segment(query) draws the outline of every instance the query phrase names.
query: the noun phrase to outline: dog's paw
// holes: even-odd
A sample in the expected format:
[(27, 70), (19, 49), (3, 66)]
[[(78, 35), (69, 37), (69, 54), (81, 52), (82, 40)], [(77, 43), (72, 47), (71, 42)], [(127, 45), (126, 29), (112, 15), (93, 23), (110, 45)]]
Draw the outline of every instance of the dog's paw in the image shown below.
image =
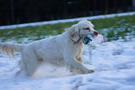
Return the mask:
[(94, 73), (96, 71), (92, 70), (89, 70), (88, 73)]
[(93, 73), (96, 71), (87, 69), (84, 71), (84, 74), (88, 74)]

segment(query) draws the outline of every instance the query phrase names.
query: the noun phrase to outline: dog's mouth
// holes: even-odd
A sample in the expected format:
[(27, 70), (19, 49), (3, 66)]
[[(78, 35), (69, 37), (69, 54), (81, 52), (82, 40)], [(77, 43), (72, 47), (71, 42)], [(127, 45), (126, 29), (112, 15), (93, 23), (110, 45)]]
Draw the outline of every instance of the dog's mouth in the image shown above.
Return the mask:
[(100, 44), (104, 42), (103, 36), (100, 34), (96, 35), (98, 36), (89, 35), (91, 34), (87, 34), (82, 36), (82, 40), (84, 44), (88, 44), (90, 43), (93, 44), (91, 43)]
[(86, 37), (86, 40), (87, 38), (90, 42), (91, 41), (93, 40), (89, 37)]

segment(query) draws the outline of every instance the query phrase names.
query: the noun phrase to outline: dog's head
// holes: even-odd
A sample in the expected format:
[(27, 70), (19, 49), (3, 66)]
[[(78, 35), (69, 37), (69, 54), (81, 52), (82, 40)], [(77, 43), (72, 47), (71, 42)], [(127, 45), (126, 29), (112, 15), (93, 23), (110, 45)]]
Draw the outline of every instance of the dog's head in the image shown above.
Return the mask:
[(93, 36), (91, 37), (95, 37), (99, 34), (98, 33), (94, 28), (94, 26), (90, 21), (84, 20), (80, 21), (80, 22), (76, 24), (76, 29), (75, 29), (78, 34), (79, 32), (80, 36), (86, 35), (87, 34)]
[(84, 36), (88, 35), (89, 36), (90, 36), (89, 40), (91, 40), (95, 38), (97, 35), (98, 37), (98, 32), (94, 29), (94, 25), (89, 21), (85, 20), (83, 20), (74, 25), (70, 28), (69, 29), (71, 37), (71, 40), (75, 43), (81, 42), (80, 41), (83, 37)]

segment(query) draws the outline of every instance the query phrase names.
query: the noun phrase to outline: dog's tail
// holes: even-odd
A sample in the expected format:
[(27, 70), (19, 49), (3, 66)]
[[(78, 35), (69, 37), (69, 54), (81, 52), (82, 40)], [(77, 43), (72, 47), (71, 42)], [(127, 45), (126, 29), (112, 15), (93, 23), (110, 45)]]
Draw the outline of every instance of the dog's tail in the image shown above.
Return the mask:
[(15, 50), (16, 51), (21, 52), (23, 50), (24, 46), (23, 44), (19, 44), (5, 43), (0, 43), (0, 49), (2, 52), (10, 57), (13, 57), (14, 55)]

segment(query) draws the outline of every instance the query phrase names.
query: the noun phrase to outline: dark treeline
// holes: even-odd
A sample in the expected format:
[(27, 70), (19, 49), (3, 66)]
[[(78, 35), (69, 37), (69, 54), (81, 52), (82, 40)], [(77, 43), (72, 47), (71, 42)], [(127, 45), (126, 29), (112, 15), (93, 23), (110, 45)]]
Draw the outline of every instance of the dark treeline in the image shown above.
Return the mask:
[(0, 0), (0, 25), (16, 24), (21, 23), (33, 22), (51, 20), (58, 19), (73, 18), (78, 17), (89, 16), (112, 13), (123, 12), (132, 11), (132, 0)]

